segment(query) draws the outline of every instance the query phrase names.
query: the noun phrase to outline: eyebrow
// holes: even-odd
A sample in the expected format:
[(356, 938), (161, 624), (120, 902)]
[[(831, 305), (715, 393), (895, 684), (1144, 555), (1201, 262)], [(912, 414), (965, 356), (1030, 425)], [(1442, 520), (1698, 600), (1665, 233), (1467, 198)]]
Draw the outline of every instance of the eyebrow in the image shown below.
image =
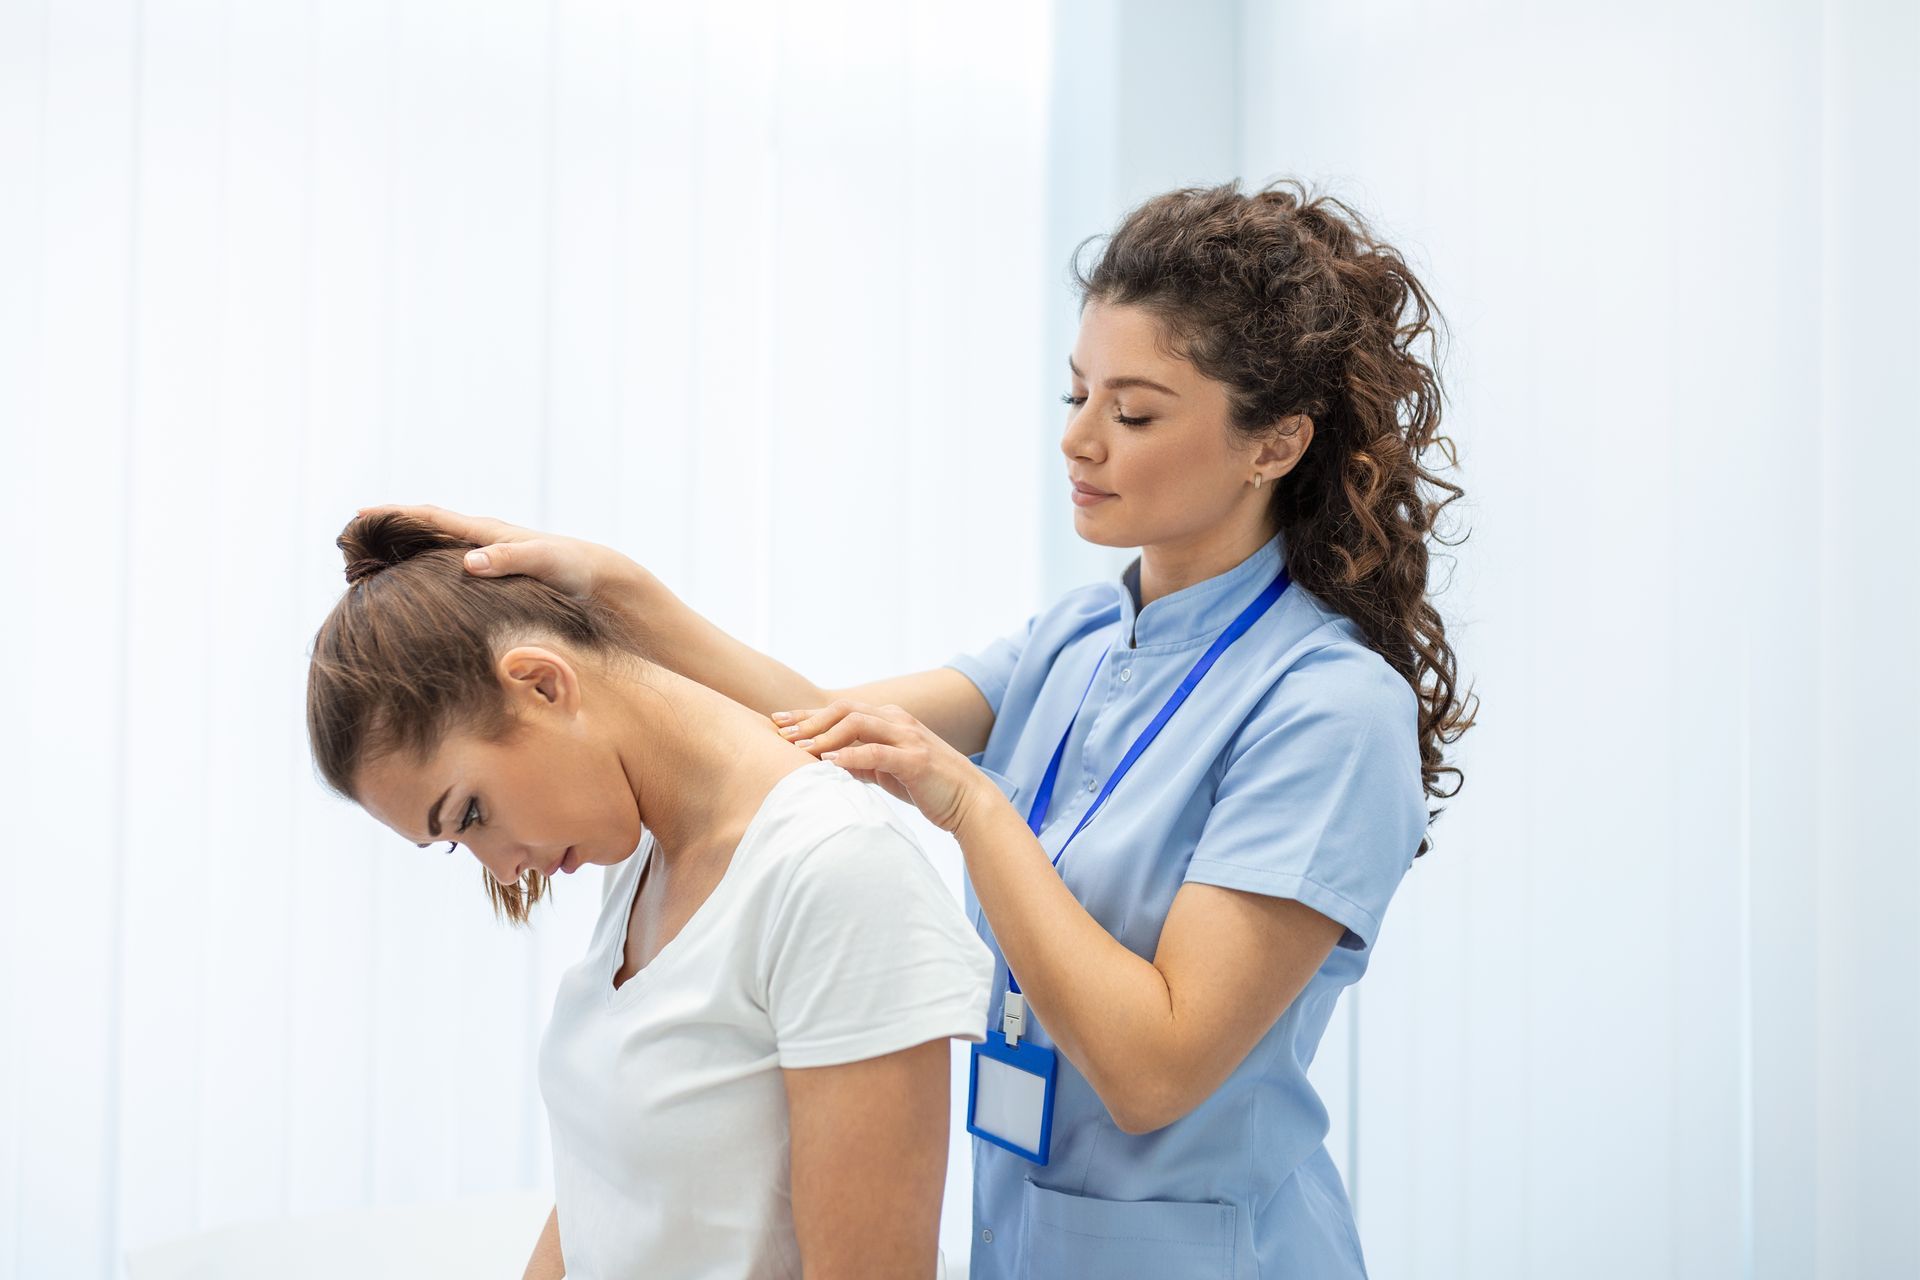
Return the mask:
[[(430, 836), (438, 837), (441, 833), (439, 809), (453, 788), (449, 787), (433, 804), (428, 813), (428, 828)], [(417, 847), (426, 848), (428, 844), (416, 842)]]
[[(1179, 393), (1166, 386), (1142, 377), (1134, 376), (1124, 376), (1109, 379), (1103, 384), (1107, 390), (1117, 390), (1132, 387), (1140, 387), (1160, 392), (1178, 398)], [(1074, 376), (1084, 379), (1084, 375), (1069, 355), (1068, 360), (1069, 369)]]

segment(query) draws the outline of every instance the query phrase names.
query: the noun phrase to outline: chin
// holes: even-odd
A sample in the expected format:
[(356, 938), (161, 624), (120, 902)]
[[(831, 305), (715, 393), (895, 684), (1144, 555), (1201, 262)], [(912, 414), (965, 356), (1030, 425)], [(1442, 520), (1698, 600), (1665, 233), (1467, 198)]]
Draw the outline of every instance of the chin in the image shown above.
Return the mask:
[(1133, 548), (1143, 544), (1125, 527), (1114, 527), (1096, 524), (1089, 528), (1091, 522), (1083, 520), (1076, 510), (1075, 531), (1082, 540), (1094, 545), (1118, 548)]

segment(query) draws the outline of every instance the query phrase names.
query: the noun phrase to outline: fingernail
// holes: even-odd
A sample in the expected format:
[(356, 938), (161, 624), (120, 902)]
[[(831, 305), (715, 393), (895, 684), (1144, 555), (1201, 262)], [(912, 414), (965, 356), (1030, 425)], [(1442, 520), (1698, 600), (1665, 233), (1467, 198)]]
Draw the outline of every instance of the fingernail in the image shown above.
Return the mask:
[(465, 558), (466, 564), (471, 568), (484, 570), (490, 566), (490, 558), (482, 551), (476, 550), (468, 553)]
[(835, 761), (837, 758), (838, 752), (828, 752), (823, 755), (822, 759), (829, 761)]
[(771, 718), (777, 723), (785, 723), (793, 718), (792, 713), (783, 711), (773, 713)]

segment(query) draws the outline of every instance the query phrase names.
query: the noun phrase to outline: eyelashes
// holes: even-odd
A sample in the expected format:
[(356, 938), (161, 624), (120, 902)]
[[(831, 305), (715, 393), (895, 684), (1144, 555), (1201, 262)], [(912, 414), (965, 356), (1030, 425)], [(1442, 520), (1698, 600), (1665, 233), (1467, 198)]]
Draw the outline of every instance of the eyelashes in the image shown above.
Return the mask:
[[(463, 832), (471, 825), (480, 821), (476, 797), (470, 800), (462, 821), (457, 830)], [(450, 841), (444, 853), (450, 856), (457, 846), (455, 842)]]
[[(1133, 427), (1145, 426), (1152, 421), (1152, 417), (1129, 417), (1116, 411), (1115, 420), (1122, 425)], [(1070, 406), (1078, 406), (1085, 403), (1086, 397), (1075, 397), (1070, 394), (1063, 394), (1061, 398), (1062, 402)]]

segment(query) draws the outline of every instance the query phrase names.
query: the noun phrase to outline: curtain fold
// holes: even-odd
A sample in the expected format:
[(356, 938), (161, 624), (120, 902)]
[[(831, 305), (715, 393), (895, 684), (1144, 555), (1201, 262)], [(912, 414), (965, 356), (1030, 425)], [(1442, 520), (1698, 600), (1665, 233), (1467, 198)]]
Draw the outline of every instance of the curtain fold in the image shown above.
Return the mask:
[[(929, 667), (1025, 618), (1035, 606), (1039, 487), (1008, 483), (1004, 468), (1053, 421), (1039, 362), (1048, 19), (1044, 8), (997, 2), (952, 12), (879, 3), (535, 4), (0, 0), (0, 427), (10, 462), (0, 479), (18, 549), (0, 643), (18, 690), (3, 739), (10, 881), (0, 925), (0, 1276), (113, 1276), (125, 1249), (228, 1222), (548, 1184), (550, 1149), (533, 1057), (559, 973), (578, 957), (598, 904), (597, 877), (565, 886), (530, 934), (494, 925), (473, 860), (418, 850), (322, 790), (307, 757), (302, 703), (309, 641), (345, 583), (332, 540), (358, 504), (422, 500), (603, 540), (628, 552), (730, 632), (832, 685)], [(965, 1246), (965, 1143), (956, 1139), (948, 1227)], [(935, 848), (958, 896), (957, 850)]]
[(1300, 173), (1355, 201), (1410, 258), (1451, 322), (1446, 427), (1460, 444), (1468, 542), (1436, 571), (1461, 666), (1485, 698), (1482, 721), (1459, 745), (1466, 781), (1392, 908), (1359, 1005), (1351, 1159), (1362, 1237), (1377, 1276), (1890, 1276), (1920, 1271), (1903, 1209), (1920, 1197), (1920, 1026), (1912, 997), (1920, 864), (1910, 808), (1920, 770), (1920, 691), (1913, 668), (1920, 583), (1905, 523), (1907, 467), (1920, 423), (1904, 385), (1918, 343), (1911, 229), (1920, 218), (1920, 22), (1911, 6), (1837, 0), (1746, 6), (1736, 18), (1706, 6), (1242, 5), (1242, 174)]

